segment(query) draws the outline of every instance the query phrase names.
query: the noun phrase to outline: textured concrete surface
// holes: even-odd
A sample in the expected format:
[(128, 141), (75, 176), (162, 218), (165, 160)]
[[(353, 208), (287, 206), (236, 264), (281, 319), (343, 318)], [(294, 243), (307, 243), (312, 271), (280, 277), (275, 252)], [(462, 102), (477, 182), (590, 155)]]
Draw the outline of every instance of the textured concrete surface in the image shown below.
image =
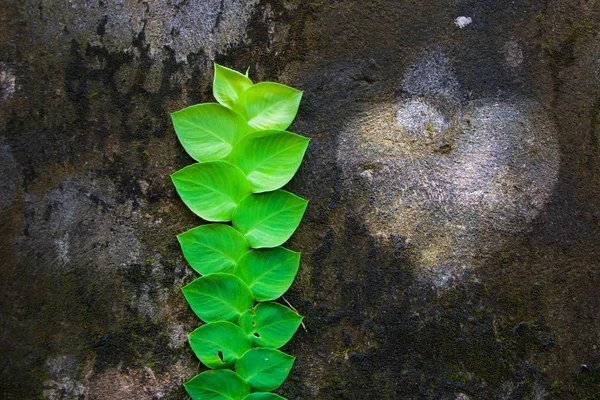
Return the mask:
[(175, 235), (201, 223), (178, 199), (168, 175), (192, 162), (176, 140), (168, 114), (191, 104), (211, 101), (212, 61), (249, 72), (254, 81), (273, 80), (305, 90), (300, 112), (292, 130), (312, 138), (303, 166), (287, 188), (311, 201), (303, 222), (287, 246), (303, 253), (300, 274), (286, 297), (305, 317), (307, 331), (301, 329), (284, 350), (298, 357), (289, 379), (277, 392), (290, 399), (600, 399), (600, 228), (600, 3), (594, 0), (400, 1), (209, 0), (205, 1), (7, 0), (0, 9), (0, 394), (1, 399), (186, 399), (182, 384), (200, 368), (185, 339), (198, 323), (179, 290), (195, 276), (183, 259)]

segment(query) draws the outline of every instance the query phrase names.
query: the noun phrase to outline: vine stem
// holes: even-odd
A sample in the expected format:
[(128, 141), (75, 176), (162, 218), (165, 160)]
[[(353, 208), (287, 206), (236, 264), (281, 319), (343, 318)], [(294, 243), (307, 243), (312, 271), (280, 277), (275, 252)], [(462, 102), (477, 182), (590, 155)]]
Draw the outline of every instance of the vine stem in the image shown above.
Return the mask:
[[(281, 297), (286, 304), (294, 311), (299, 314), (299, 313), (295, 307), (283, 296), (281, 296)], [(303, 328), (306, 332), (308, 332), (307, 328), (303, 321), (302, 320), (301, 324)]]

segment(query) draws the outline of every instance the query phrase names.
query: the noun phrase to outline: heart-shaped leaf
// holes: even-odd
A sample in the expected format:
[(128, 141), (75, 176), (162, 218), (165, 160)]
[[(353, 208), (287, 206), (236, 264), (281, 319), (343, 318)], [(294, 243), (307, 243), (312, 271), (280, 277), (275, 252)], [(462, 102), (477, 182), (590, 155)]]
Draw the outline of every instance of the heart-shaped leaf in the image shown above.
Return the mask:
[(203, 275), (220, 272), (232, 273), (240, 257), (248, 251), (249, 247), (247, 242), (243, 235), (233, 228), (227, 225), (221, 224), (207, 224), (192, 229), (179, 235), (178, 238), (183, 252), (186, 259), (194, 270)]
[(253, 85), (252, 81), (248, 77), (234, 70), (227, 68), (215, 63), (214, 66), (215, 70), (213, 86), (213, 94), (215, 98), (221, 104), (232, 109), (233, 109), (239, 98), (245, 91)]
[(233, 211), (241, 200), (251, 192), (251, 187), (244, 173), (237, 167), (227, 162), (221, 161), (212, 161), (204, 163), (193, 164), (172, 174), (172, 180), (182, 200), (195, 214), (208, 221), (218, 222), (231, 220)]
[(284, 130), (289, 127), (296, 116), (302, 95), (301, 91), (287, 86), (272, 82), (263, 82), (252, 86), (245, 91), (240, 97), (235, 106), (234, 110), (243, 116), (254, 130)]
[(232, 219), (233, 226), (245, 236), (250, 246), (254, 248), (275, 247), (280, 245), (289, 239), (298, 226), (307, 207), (307, 201), (287, 191), (278, 190), (272, 192), (257, 194), (251, 194), (243, 199), (235, 210)]
[(221, 321), (206, 324), (201, 326), (192, 332), (189, 336), (189, 342), (194, 352), (201, 362), (210, 368), (216, 369), (221, 368), (233, 368), (237, 359), (252, 347), (252, 341), (240, 327), (230, 322)]
[(217, 103), (207, 103), (192, 106), (171, 114), (176, 133), (181, 143), (190, 156), (200, 162), (223, 159), (229, 154), (234, 144), (251, 130), (245, 119), (231, 110)]
[(289, 250), (282, 247), (262, 249), (252, 250), (246, 253), (239, 259), (238, 264), (235, 268), (234, 274), (244, 281), (250, 288), (256, 300), (261, 302), (276, 299), (285, 293), (291, 285), (295, 277), (299, 267), (300, 257), (300, 253)]
[(256, 193), (275, 190), (280, 188), (289, 182), (299, 168), (310, 139), (293, 133), (282, 131), (257, 131), (241, 139), (234, 147), (229, 156), (228, 160), (239, 167), (246, 175), (252, 187), (252, 191)]
[(265, 347), (277, 349), (286, 344), (292, 337), (298, 328), (302, 321), (302, 317), (287, 307), (278, 303), (268, 302), (257, 304), (255, 308), (247, 311), (239, 318), (238, 324), (252, 340), (255, 347)]
[(286, 400), (285, 398), (273, 393), (265, 392), (257, 392), (249, 395), (244, 398), (243, 400)]
[(248, 287), (243, 281), (231, 274), (221, 273), (215, 273), (201, 277), (184, 286), (182, 290), (194, 313), (205, 322), (211, 322), (224, 321), (235, 322), (241, 314), (250, 309), (254, 303), (252, 293)]
[(250, 394), (250, 388), (247, 382), (236, 373), (230, 370), (224, 369), (222, 370), (213, 370), (204, 372), (196, 376), (184, 384), (185, 388), (192, 400), (242, 400)]
[(293, 365), (295, 358), (278, 350), (266, 348), (256, 348), (246, 352), (237, 362), (235, 367), (236, 371), (250, 386), (252, 390), (265, 392), (277, 389), (284, 381), (287, 377)]

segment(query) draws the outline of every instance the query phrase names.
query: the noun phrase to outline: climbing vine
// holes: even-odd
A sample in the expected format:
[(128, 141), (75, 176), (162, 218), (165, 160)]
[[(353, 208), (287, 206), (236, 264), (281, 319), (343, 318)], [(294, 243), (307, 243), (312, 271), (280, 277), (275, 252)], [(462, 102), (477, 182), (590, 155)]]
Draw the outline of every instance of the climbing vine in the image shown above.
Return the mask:
[(205, 323), (189, 334), (189, 342), (195, 354), (209, 370), (196, 376), (183, 385), (192, 399), (275, 400), (284, 398), (269, 392), (278, 388), (288, 375), (296, 358), (277, 350), (289, 341), (302, 322), (302, 317), (288, 307), (274, 301), (283, 295), (291, 285), (299, 268), (300, 254), (282, 247), (299, 225), (308, 201), (281, 189), (293, 177), (300, 165), (309, 142), (308, 138), (286, 131), (296, 115), (302, 95), (301, 91), (273, 82), (253, 83), (248, 76), (216, 64), (212, 94), (218, 102), (194, 105), (172, 114), (174, 128), (183, 147), (198, 162), (173, 173), (172, 180), (183, 202), (196, 214), (206, 221), (217, 223), (198, 226), (178, 236), (184, 256), (194, 270), (202, 275), (181, 289), (193, 311)]

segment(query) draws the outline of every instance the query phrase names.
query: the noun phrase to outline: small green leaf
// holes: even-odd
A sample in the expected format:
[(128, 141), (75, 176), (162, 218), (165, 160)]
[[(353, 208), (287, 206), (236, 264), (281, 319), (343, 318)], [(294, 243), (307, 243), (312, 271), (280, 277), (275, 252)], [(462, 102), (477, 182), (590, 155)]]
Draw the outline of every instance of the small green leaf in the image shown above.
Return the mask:
[(244, 281), (250, 288), (254, 295), (256, 301), (267, 301), (276, 299), (285, 293), (289, 288), (293, 282), (299, 267), (300, 257), (300, 253), (289, 250), (282, 247), (252, 250), (243, 255), (239, 260), (234, 272), (234, 274)]
[(235, 322), (242, 313), (252, 308), (254, 301), (251, 291), (243, 281), (231, 274), (221, 273), (215, 273), (201, 277), (184, 286), (182, 290), (194, 313), (205, 322), (211, 322), (224, 321)]
[(221, 321), (206, 324), (201, 326), (192, 332), (189, 336), (189, 342), (194, 352), (201, 362), (210, 368), (216, 369), (221, 368), (232, 368), (239, 357), (252, 347), (252, 341), (240, 327), (230, 322)]
[(301, 91), (287, 86), (272, 82), (261, 82), (247, 89), (240, 97), (234, 109), (245, 118), (250, 126), (256, 130), (284, 130), (288, 128), (296, 116), (302, 95)]
[(222, 105), (233, 109), (239, 98), (245, 91), (253, 85), (252, 81), (248, 77), (249, 67), (246, 76), (234, 70), (227, 68), (215, 63), (214, 65), (215, 69), (213, 88), (213, 94), (216, 100)]
[(286, 344), (292, 337), (298, 328), (302, 321), (302, 317), (287, 307), (278, 303), (268, 302), (257, 304), (253, 310), (248, 310), (239, 318), (238, 322), (239, 326), (243, 329), (252, 340), (255, 347), (265, 347), (277, 349)]
[(222, 370), (213, 370), (204, 372), (196, 376), (184, 384), (185, 388), (192, 400), (242, 400), (250, 394), (250, 388), (247, 382), (235, 372), (226, 369)]
[(254, 248), (275, 247), (280, 245), (289, 239), (298, 226), (307, 206), (307, 201), (287, 191), (279, 190), (272, 192), (249, 195), (243, 199), (235, 210), (232, 219), (233, 226), (245, 236), (250, 246)]
[(286, 400), (285, 398), (273, 393), (265, 392), (255, 392), (257, 393), (253, 393), (248, 396), (247, 396), (242, 400)]
[(253, 391), (271, 391), (277, 389), (286, 379), (293, 365), (295, 358), (278, 350), (266, 348), (256, 348), (246, 352), (237, 362), (235, 367), (236, 371), (250, 386)]
[(195, 214), (208, 221), (218, 222), (231, 220), (233, 211), (241, 200), (251, 192), (250, 185), (244, 173), (237, 167), (227, 162), (221, 161), (212, 161), (204, 163), (193, 164), (172, 174), (172, 180), (182, 200)]
[(178, 235), (178, 239), (181, 245), (184, 256), (194, 270), (203, 275), (219, 272), (223, 272), (232, 273), (240, 257), (248, 251), (249, 247), (247, 242), (243, 235), (228, 225), (220, 224), (209, 224), (197, 227)]
[(231, 110), (217, 103), (207, 103), (192, 106), (171, 114), (175, 130), (181, 143), (190, 156), (199, 162), (203, 162), (222, 159), (228, 155), (236, 142), (251, 131), (245, 119)]
[(241, 139), (234, 147), (229, 156), (229, 161), (238, 166), (246, 175), (255, 193), (275, 190), (280, 188), (289, 182), (299, 168), (310, 139), (293, 133), (282, 131), (257, 131)]

